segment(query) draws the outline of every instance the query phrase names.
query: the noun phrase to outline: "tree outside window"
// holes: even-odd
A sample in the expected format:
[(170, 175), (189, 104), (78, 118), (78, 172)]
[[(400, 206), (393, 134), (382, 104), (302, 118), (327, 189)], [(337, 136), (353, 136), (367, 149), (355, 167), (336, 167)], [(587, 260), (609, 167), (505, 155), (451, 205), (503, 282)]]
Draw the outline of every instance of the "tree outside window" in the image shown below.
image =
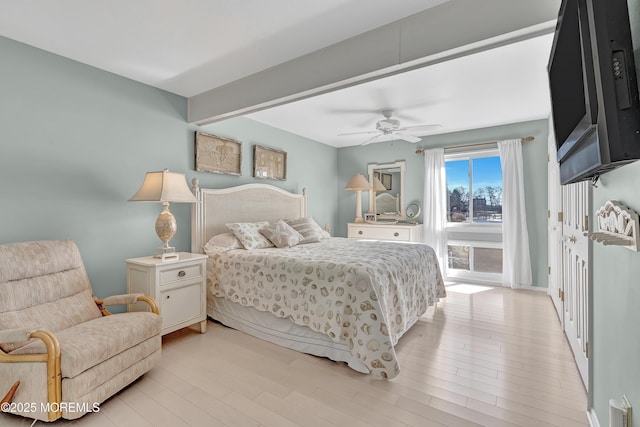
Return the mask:
[(448, 222), (493, 223), (502, 223), (502, 173), (498, 156), (492, 156), (448, 161), (445, 164), (447, 180), (448, 206)]

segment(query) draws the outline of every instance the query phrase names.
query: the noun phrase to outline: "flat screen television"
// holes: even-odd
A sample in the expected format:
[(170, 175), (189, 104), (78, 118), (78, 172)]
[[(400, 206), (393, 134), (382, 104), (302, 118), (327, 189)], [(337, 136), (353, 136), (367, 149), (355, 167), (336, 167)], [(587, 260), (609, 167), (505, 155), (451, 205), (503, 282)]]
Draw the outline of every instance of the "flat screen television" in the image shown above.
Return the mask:
[(548, 67), (553, 123), (557, 149), (557, 160), (560, 164), (560, 178), (562, 185), (586, 180), (597, 181), (600, 175), (612, 169), (634, 161), (640, 158), (640, 106), (632, 37), (627, 0), (562, 0)]

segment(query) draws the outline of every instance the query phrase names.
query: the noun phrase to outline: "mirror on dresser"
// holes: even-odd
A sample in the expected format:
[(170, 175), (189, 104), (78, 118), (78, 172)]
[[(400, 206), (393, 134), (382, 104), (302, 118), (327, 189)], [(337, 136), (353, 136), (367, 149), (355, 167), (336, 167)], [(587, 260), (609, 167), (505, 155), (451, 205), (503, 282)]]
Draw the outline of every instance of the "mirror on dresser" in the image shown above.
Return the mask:
[(369, 192), (369, 212), (376, 214), (377, 220), (395, 220), (400, 221), (405, 220), (404, 197), (404, 193), (406, 161), (398, 161), (397, 162), (380, 164), (377, 163), (368, 165), (369, 181), (373, 187)]

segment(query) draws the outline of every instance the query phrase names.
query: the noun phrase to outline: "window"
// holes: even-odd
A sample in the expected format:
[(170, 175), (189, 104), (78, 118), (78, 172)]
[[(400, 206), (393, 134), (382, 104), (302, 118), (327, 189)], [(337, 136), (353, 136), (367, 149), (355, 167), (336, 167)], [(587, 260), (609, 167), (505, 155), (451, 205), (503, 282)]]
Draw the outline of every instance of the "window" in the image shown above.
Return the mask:
[(485, 278), (490, 279), (489, 275), (502, 274), (502, 250), (499, 243), (491, 242), (467, 241), (450, 241), (448, 245), (448, 267), (454, 274), (454, 276), (465, 276), (465, 273), (480, 273), (479, 277), (486, 276)]
[(464, 278), (491, 281), (501, 281), (502, 267), (502, 173), (498, 149), (445, 155), (445, 164), (448, 198), (447, 215), (448, 225), (447, 230), (448, 248), (447, 277)]
[(447, 217), (449, 222), (456, 223), (464, 222), (471, 223), (502, 223), (502, 173), (499, 156), (492, 150), (480, 153), (450, 156), (451, 160), (445, 162), (446, 175), (447, 179), (448, 209)]

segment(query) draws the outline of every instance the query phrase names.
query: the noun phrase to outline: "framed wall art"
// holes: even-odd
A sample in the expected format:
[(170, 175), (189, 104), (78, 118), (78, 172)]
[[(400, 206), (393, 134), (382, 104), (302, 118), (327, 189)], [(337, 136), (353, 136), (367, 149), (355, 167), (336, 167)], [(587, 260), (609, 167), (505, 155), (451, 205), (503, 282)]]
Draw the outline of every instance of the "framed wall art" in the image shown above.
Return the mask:
[(287, 162), (287, 152), (264, 147), (259, 145), (254, 145), (254, 177), (257, 178), (282, 180), (286, 180)]
[(241, 176), (242, 154), (242, 142), (202, 132), (196, 132), (195, 141), (195, 167), (196, 171), (200, 171)]

